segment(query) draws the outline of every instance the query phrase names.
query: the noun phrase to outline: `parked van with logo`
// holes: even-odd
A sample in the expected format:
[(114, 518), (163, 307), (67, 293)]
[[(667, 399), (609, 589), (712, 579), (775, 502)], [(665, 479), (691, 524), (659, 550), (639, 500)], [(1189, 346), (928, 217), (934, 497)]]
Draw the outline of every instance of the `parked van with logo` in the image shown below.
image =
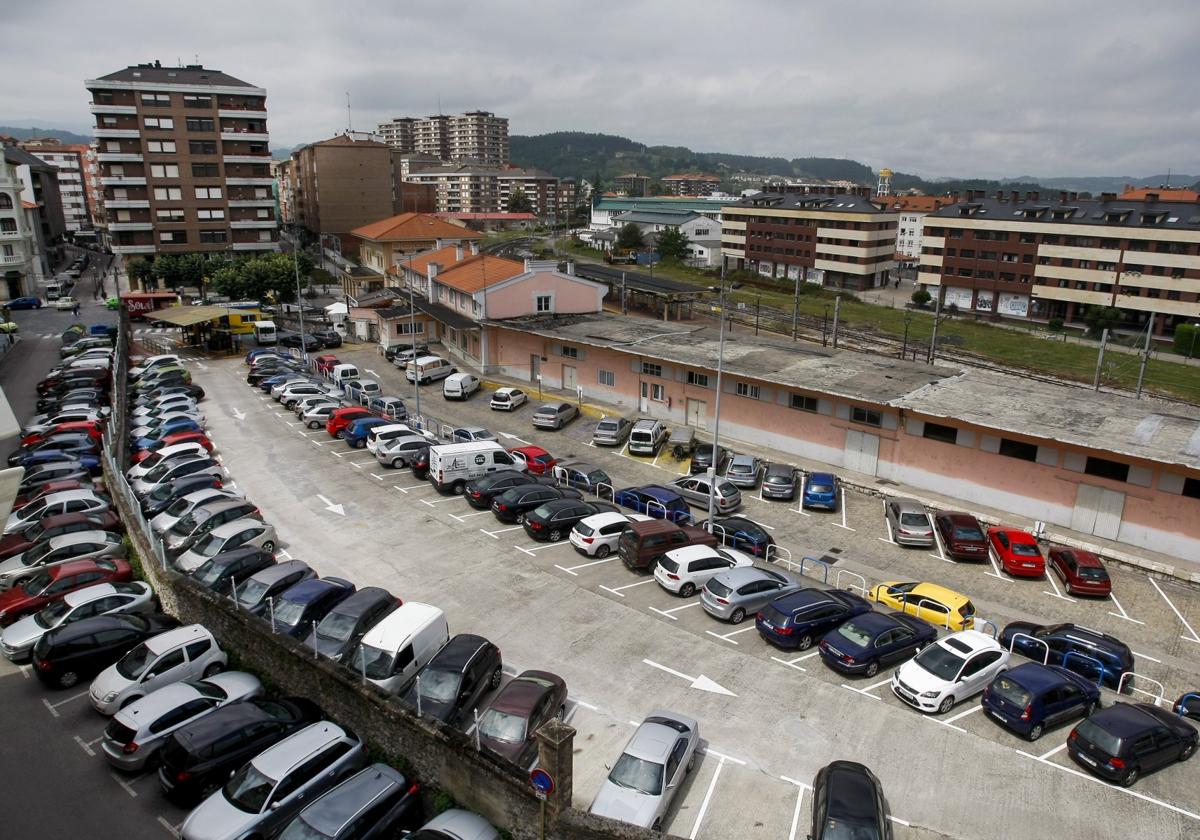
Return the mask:
[(629, 437), (628, 450), (630, 454), (651, 456), (655, 455), (667, 436), (667, 429), (661, 421), (653, 419), (639, 419), (634, 425)]
[(443, 379), (458, 371), (449, 361), (440, 357), (431, 355), (419, 357), (408, 364), (405, 375), (408, 382), (416, 382), (423, 385)]
[(472, 441), (472, 442), (431, 446), (429, 452), (429, 479), (439, 492), (451, 491), (457, 494), (462, 494), (468, 481), (498, 470), (516, 469), (514, 460), (501, 444), (495, 441)]
[(397, 608), (366, 634), (350, 658), (349, 667), (389, 693), (401, 693), (417, 673), (449, 639), (447, 620), (442, 610), (433, 606), (417, 602), (408, 602)]

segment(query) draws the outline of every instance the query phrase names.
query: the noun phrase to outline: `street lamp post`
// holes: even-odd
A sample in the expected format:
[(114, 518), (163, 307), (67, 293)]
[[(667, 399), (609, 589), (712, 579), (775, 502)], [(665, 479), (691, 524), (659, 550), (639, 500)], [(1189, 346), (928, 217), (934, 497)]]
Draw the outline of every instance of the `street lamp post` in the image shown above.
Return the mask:
[(1196, 344), (1197, 333), (1200, 333), (1200, 323), (1192, 323), (1192, 335), (1187, 359), (1189, 363), (1193, 357)]
[(301, 293), (299, 267), (298, 260), (298, 250), (294, 242), (292, 247), (297, 299), (297, 310), (299, 318), (300, 334), (300, 347), (303, 358), (307, 361), (308, 353), (305, 340), (305, 336), (303, 314), (303, 306)]
[[(708, 505), (708, 531), (712, 533), (715, 508), (716, 476), (719, 460), (719, 432), (723, 368), (723, 354), (725, 339), (725, 295), (727, 290), (725, 285), (726, 265), (726, 257), (722, 255), (721, 275), (720, 284), (716, 289), (709, 287), (709, 291), (717, 291), (719, 296), (719, 342), (716, 383), (716, 397), (714, 413), (714, 429), (712, 459), (708, 472), (709, 482)], [(739, 288), (741, 284), (735, 283), (730, 285), (729, 290)]]

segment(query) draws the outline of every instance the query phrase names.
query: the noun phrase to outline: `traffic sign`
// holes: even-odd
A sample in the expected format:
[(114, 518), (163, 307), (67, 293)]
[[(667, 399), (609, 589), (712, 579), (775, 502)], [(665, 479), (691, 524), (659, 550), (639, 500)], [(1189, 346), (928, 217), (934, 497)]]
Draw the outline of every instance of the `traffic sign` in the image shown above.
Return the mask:
[(536, 768), (530, 771), (529, 777), (532, 785), (537, 793), (542, 795), (538, 798), (543, 798), (553, 792), (555, 787), (554, 781), (548, 772), (540, 768)]

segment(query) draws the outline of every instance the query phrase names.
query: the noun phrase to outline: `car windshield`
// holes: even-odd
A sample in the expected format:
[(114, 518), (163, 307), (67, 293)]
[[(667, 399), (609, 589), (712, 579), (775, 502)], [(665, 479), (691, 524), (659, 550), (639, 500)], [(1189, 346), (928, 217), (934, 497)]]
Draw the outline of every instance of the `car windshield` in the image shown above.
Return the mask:
[(198, 521), (201, 517), (196, 510), (191, 513), (180, 518), (170, 530), (173, 533), (180, 536), (185, 536), (191, 534), (197, 526)]
[(1108, 580), (1108, 575), (1104, 569), (1095, 567), (1078, 567), (1077, 572), (1079, 577), (1088, 580), (1097, 581)]
[(42, 628), (49, 629), (57, 626), (70, 611), (72, 609), (65, 600), (60, 600), (46, 607), (36, 614), (34, 618), (35, 622)]
[(178, 517), (185, 513), (192, 504), (185, 496), (176, 500), (169, 505), (164, 512), (169, 516), (174, 517)]
[(723, 582), (714, 578), (705, 585), (709, 592), (715, 596), (724, 598), (730, 594), (731, 588)]
[(1029, 705), (1032, 695), (1023, 687), (1008, 677), (1001, 675), (994, 680), (990, 687), (990, 692), (997, 695), (1023, 709)]
[(47, 503), (44, 497), (28, 504), (19, 511), (19, 515), (24, 519), (30, 519), (31, 515), (39, 512), (45, 508)]
[(41, 521), (37, 521), (32, 525), (28, 527), (24, 533), (25, 539), (32, 542), (37, 542), (41, 537), (45, 531), (45, 527)]
[(204, 557), (211, 557), (218, 554), (224, 542), (224, 538), (211, 533), (199, 541), (193, 548), (192, 553)]
[(52, 550), (52, 543), (48, 542), (44, 542), (35, 546), (27, 551), (22, 558), (23, 565), (28, 566), (35, 565)]
[(458, 693), (461, 682), (461, 673), (439, 669), (435, 670), (426, 669), (417, 678), (420, 693), (422, 697), (437, 702), (449, 702), (455, 699)]
[(156, 502), (163, 501), (171, 497), (175, 491), (171, 484), (164, 484), (154, 488), (149, 495), (150, 499)]
[(844, 624), (837, 628), (837, 633), (851, 643), (861, 647), (865, 647), (871, 644), (872, 638), (872, 634), (860, 627), (852, 620)]
[(876, 824), (856, 819), (839, 818), (830, 816), (826, 818), (820, 837), (824, 840), (880, 840), (881, 835)]
[(252, 578), (243, 583), (237, 597), (239, 603), (247, 607), (252, 606), (258, 603), (269, 588), (267, 584), (259, 580)]
[(169, 466), (165, 464), (159, 464), (145, 474), (144, 479), (147, 483), (158, 483), (166, 474)]
[(965, 660), (957, 656), (940, 644), (927, 647), (913, 660), (924, 669), (945, 681), (952, 681), (960, 672)]
[(44, 572), (33, 576), (26, 580), (22, 587), (23, 592), (29, 596), (35, 596), (41, 593), (45, 588), (51, 584), (52, 578), (49, 573)]
[[(279, 836), (279, 840), (330, 840), (331, 836), (305, 822), (309, 817), (302, 811), (287, 827)], [(405, 835), (410, 837), (416, 835)]]
[(983, 534), (979, 529), (973, 526), (955, 526), (953, 534), (956, 540), (979, 541), (983, 541)]
[(1011, 544), (1011, 550), (1014, 555), (1030, 557), (1040, 556), (1040, 552), (1035, 545), (1025, 543), (1015, 542)]
[(530, 516), (542, 519), (548, 519), (551, 515), (553, 513), (554, 507), (548, 503), (539, 506), (533, 510)]
[(751, 472), (751, 464), (746, 464), (734, 463), (729, 468), (729, 473), (742, 474), (747, 474)]
[(616, 432), (620, 426), (614, 421), (602, 421), (597, 424), (597, 431)]
[(352, 615), (332, 612), (323, 619), (318, 626), (317, 631), (318, 637), (329, 640), (343, 642), (349, 639), (355, 631), (358, 618)]
[(910, 513), (906, 512), (901, 514), (900, 519), (900, 525), (912, 528), (925, 528), (929, 527), (928, 519), (926, 515), (922, 513)]
[(391, 675), (393, 659), (393, 654), (389, 651), (362, 644), (355, 650), (352, 660), (351, 667), (371, 679), (385, 679)]
[(193, 572), (193, 578), (205, 585), (210, 587), (220, 579), (225, 568), (224, 566), (213, 562), (212, 560), (208, 560)]
[(510, 742), (519, 742), (525, 740), (527, 722), (524, 717), (490, 708), (479, 721), (479, 731), (482, 736), (501, 741)]
[(786, 474), (772, 473), (774, 474), (768, 474), (765, 478), (765, 482), (771, 484), (777, 484), (782, 485), (791, 483), (792, 477)]
[(506, 393), (499, 393), (499, 392), (493, 395), (493, 400), (500, 402), (508, 401), (510, 399), (510, 395)]
[(718, 482), (716, 486), (719, 494), (724, 497), (731, 497), (737, 495), (739, 491), (736, 486), (728, 482)]
[(276, 782), (258, 771), (251, 763), (247, 763), (225, 784), (223, 791), (224, 795), (233, 806), (247, 813), (256, 814), (262, 810), (276, 783)]
[(274, 612), (274, 620), (278, 623), (293, 625), (297, 625), (303, 618), (305, 610), (307, 605), (299, 602), (287, 600), (282, 600), (275, 605)]
[(818, 493), (827, 493), (832, 492), (832, 485), (825, 483), (810, 482), (808, 488), (809, 492)]
[(1095, 745), (1107, 754), (1114, 756), (1120, 756), (1122, 746), (1120, 738), (1103, 728), (1089, 718), (1085, 718), (1075, 727), (1078, 735)]
[(634, 790), (645, 795), (660, 796), (663, 788), (663, 766), (625, 753), (617, 761), (608, 777), (609, 781), (620, 787)]
[(141, 677), (153, 660), (153, 655), (147, 646), (143, 643), (130, 650), (116, 665), (116, 669), (119, 674), (126, 679), (132, 681)]

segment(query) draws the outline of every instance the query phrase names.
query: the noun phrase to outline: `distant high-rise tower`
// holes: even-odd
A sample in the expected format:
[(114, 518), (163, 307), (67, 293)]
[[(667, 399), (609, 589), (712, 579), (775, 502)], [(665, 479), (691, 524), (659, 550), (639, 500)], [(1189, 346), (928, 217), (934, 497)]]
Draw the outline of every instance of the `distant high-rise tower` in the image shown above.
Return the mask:
[(880, 196), (886, 196), (890, 195), (890, 183), (893, 172), (888, 168), (882, 168), (879, 173), (879, 179), (876, 193)]
[(485, 111), (476, 111), (455, 115), (435, 115), (423, 118), (399, 117), (379, 125), (378, 132), (386, 143), (403, 154), (429, 155), (445, 161), (472, 161), (499, 166), (507, 164), (509, 159), (508, 119)]

